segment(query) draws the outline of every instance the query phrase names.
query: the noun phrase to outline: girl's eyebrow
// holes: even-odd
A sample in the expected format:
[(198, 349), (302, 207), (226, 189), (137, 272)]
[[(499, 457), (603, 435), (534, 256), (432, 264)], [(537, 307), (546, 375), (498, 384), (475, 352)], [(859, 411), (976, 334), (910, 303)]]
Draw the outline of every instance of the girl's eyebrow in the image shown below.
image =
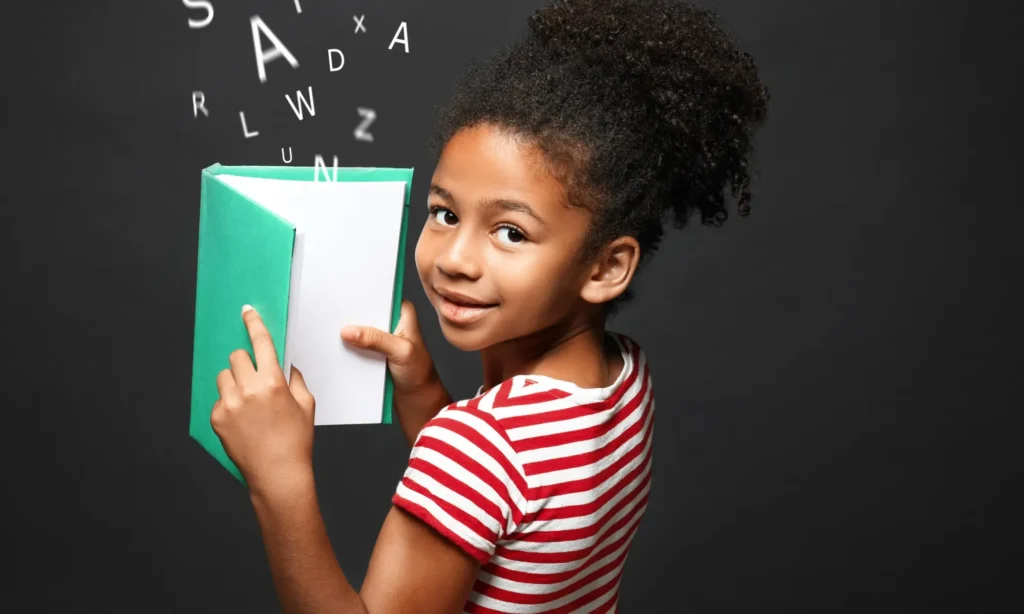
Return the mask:
[(454, 202), (454, 199), (448, 191), (441, 187), (435, 184), (431, 184), (429, 191), (431, 195), (432, 194), (437, 195), (444, 199), (448, 201)]
[(520, 212), (530, 216), (543, 226), (547, 224), (539, 217), (529, 205), (524, 202), (508, 199), (485, 199), (480, 202), (481, 207), (493, 209), (497, 208), (507, 211)]
[[(496, 199), (485, 199), (479, 202), (481, 207), (490, 209), (499, 208), (506, 211), (511, 211), (520, 212), (530, 216), (540, 223), (546, 225), (546, 222), (525, 202), (509, 199), (498, 198)], [(447, 201), (454, 203), (455, 200), (449, 192), (436, 184), (430, 185), (430, 193), (438, 196)]]

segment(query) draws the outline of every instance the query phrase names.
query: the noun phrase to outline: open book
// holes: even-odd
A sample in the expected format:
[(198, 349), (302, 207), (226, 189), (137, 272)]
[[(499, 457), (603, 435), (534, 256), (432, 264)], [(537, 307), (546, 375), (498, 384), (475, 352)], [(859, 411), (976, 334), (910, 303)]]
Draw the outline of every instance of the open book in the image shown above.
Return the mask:
[(391, 423), (392, 383), (382, 355), (345, 346), (339, 335), (343, 324), (360, 324), (393, 331), (399, 318), (412, 169), (384, 168), (341, 168), (317, 171), (316, 167), (213, 166), (203, 170), (201, 187), (190, 426), (190, 435), (241, 481), (242, 477), (209, 423), (212, 408), (218, 398), (216, 375), (229, 366), (228, 355), (239, 348), (253, 352), (241, 315), (241, 306), (249, 303), (259, 312), (272, 336), (282, 369), (288, 378), (292, 364), (299, 368), (316, 400), (315, 425)]

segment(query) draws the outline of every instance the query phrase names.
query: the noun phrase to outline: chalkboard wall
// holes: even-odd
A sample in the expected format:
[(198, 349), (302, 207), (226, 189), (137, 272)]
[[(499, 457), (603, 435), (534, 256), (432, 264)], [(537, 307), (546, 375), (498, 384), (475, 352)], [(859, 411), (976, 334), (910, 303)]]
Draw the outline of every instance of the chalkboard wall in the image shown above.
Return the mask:
[[(1017, 187), (1020, 129), (1008, 96), (1023, 69), (1012, 19), (979, 2), (942, 4), (905, 1), (721, 1), (713, 4), (756, 60), (773, 95), (768, 121), (758, 141), (752, 217), (671, 234), (639, 283), (637, 300), (612, 322), (647, 349), (658, 390), (653, 483), (648, 511), (626, 565), (621, 601), (623, 612), (991, 611), (1010, 591), (1005, 525), (1013, 464), (1011, 430), (1000, 424), (1019, 403), (1016, 314), (1022, 227)], [(6, 9), (5, 91), (3, 242), (5, 355), (3, 405), (4, 558), (16, 571), (4, 574), (1, 610), (15, 612), (275, 612), (278, 606), (254, 516), (243, 489), (187, 435), (200, 171), (211, 163), (312, 165), (318, 154), (330, 165), (415, 167), (410, 228), (416, 233), (426, 218), (426, 189), (434, 163), (427, 148), (436, 105), (445, 101), (465, 63), (515, 39), (540, 1), (494, 0), (212, 0), (212, 20), (201, 2), (56, 1), (12, 5)], [(357, 586), (410, 451), (396, 425), (319, 428), (314, 460), (323, 511), (341, 566)], [(481, 381), (477, 358), (447, 347), (416, 277), (410, 249), (405, 292), (420, 310), (429, 347), (455, 396), (472, 395)], [(263, 80), (252, 41), (254, 20), (267, 50), (269, 30), (293, 55), (267, 61)]]

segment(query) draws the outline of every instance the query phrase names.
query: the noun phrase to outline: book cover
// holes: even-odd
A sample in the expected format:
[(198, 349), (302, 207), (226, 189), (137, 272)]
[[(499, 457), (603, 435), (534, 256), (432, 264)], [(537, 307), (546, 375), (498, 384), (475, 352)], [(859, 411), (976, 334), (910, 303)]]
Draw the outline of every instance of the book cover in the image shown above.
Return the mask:
[[(408, 225), (408, 209), (413, 169), (389, 168), (336, 168), (315, 178), (315, 167), (213, 166), (203, 170), (200, 200), (190, 435), (240, 481), (241, 474), (227, 456), (208, 419), (217, 397), (216, 374), (228, 366), (228, 355), (237, 348), (253, 351), (239, 313), (242, 304), (251, 304), (259, 311), (273, 337), (282, 370), (297, 355), (303, 358), (297, 362), (318, 402), (317, 424), (392, 423), (393, 384), (381, 357), (342, 347), (338, 333), (342, 317), (357, 317), (360, 323), (394, 330), (399, 319)], [(320, 395), (332, 402), (323, 408)], [(380, 381), (380, 390), (368, 383)]]

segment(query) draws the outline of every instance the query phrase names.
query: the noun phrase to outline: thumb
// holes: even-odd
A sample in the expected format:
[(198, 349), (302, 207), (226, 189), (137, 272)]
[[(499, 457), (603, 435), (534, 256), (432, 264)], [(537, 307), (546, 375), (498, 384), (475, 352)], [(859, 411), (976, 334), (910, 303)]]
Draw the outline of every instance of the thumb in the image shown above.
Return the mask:
[(412, 356), (414, 347), (413, 342), (406, 338), (387, 333), (379, 329), (366, 326), (354, 326), (350, 325), (342, 327), (341, 336), (343, 340), (360, 348), (367, 349), (381, 353), (392, 363), (396, 365), (405, 365)]
[(400, 308), (400, 316), (399, 321), (394, 332), (395, 335), (409, 340), (415, 343), (421, 341), (421, 335), (418, 323), (417, 315), (413, 304), (408, 300), (402, 300)]
[(308, 413), (313, 414), (315, 410), (315, 399), (308, 389), (303, 376), (301, 372), (293, 365), (291, 368), (291, 372), (289, 384), (289, 388), (293, 396), (302, 408)]

